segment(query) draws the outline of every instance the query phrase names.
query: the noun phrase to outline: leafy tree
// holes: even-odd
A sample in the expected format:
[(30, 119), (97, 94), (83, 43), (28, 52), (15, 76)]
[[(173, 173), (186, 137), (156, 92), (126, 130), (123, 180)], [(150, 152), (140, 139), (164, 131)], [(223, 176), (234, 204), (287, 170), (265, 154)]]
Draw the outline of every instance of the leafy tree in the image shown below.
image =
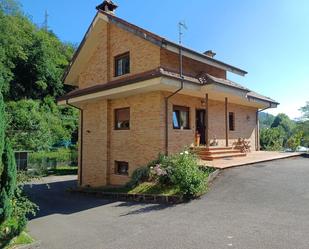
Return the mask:
[(302, 113), (302, 119), (305, 120), (309, 120), (309, 101), (307, 101), (305, 106), (301, 107), (300, 110)]
[(69, 140), (72, 133), (72, 128), (76, 130), (77, 116), (75, 111), (70, 108), (57, 107), (55, 104), (55, 98), (72, 89), (62, 84), (62, 75), (69, 62), (75, 48), (70, 44), (61, 42), (52, 31), (47, 31), (36, 26), (22, 12), (18, 1), (12, 0), (0, 0), (0, 78), (4, 99), (7, 103), (8, 113), (8, 128), (7, 133), (15, 149), (38, 150), (50, 148), (51, 145), (62, 140)]
[(303, 137), (303, 132), (299, 131), (300, 132), (297, 132), (290, 137), (287, 141), (287, 147), (292, 150), (295, 151), (296, 151), (297, 147), (300, 146), (302, 137)]
[(13, 205), (12, 200), (14, 197), (15, 192), (16, 188), (16, 167), (14, 155), (9, 143), (7, 139), (6, 138), (4, 150), (2, 156), (2, 161), (3, 167), (1, 175), (0, 184), (0, 223), (4, 222), (6, 219), (10, 218), (13, 211)]
[(19, 3), (19, 2), (12, 0), (0, 0), (0, 10), (4, 13), (10, 15), (15, 15), (20, 13), (21, 11), (21, 7)]
[(297, 126), (296, 131), (304, 133), (303, 134), (303, 136), (301, 140), (301, 145), (307, 147), (309, 147), (309, 101), (307, 101), (305, 106), (300, 108), (301, 111), (303, 115), (302, 116), (299, 122), (297, 122)]
[(286, 114), (282, 113), (279, 113), (275, 118), (271, 126), (271, 128), (282, 127), (284, 131), (287, 135), (290, 135), (292, 132), (293, 128), (295, 128), (295, 124), (294, 123)]
[(69, 108), (59, 107), (55, 104), (54, 99), (50, 97), (46, 97), (43, 101), (35, 100), (28, 100), (12, 101), (7, 103), (8, 128), (7, 133), (8, 136), (12, 142), (14, 149), (21, 150), (31, 150), (35, 151), (44, 150), (49, 150), (53, 145), (62, 141), (70, 141), (72, 134), (76, 129), (77, 125), (77, 117), (78, 113), (75, 109)]
[(4, 87), (5, 99), (12, 100), (19, 100), (25, 98), (42, 99), (49, 95), (55, 97), (61, 95), (70, 88), (65, 88), (62, 82), (61, 77), (73, 54), (74, 48), (71, 44), (63, 43), (57, 38), (55, 34), (50, 31), (46, 31), (37, 27), (18, 9), (18, 4), (14, 1), (0, 0), (0, 78), (2, 77), (4, 81)]
[(285, 137), (285, 133), (282, 127), (277, 127), (275, 128), (265, 128), (261, 130), (260, 135), (260, 141), (261, 149), (264, 150), (268, 150), (275, 151), (282, 150), (283, 146), (284, 139)]
[(273, 122), (275, 118), (276, 117), (271, 114), (264, 112), (260, 112), (259, 115), (260, 128), (262, 129), (263, 128), (270, 128), (270, 127)]

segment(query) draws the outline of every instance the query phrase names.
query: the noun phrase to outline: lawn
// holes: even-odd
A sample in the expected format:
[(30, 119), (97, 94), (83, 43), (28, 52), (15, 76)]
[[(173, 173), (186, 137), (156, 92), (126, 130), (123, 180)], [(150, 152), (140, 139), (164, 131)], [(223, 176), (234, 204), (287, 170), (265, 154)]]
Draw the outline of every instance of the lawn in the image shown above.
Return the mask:
[(18, 246), (31, 244), (32, 242), (33, 244), (34, 240), (30, 235), (23, 231), (20, 235), (12, 239), (9, 244), (4, 248), (6, 249), (10, 249), (17, 248)]

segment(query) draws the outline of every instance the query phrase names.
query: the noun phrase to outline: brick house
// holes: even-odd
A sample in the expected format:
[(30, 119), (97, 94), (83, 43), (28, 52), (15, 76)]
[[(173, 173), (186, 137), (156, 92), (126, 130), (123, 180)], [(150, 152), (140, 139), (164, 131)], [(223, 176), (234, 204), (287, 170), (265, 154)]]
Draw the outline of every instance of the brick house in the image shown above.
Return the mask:
[(259, 150), (258, 110), (275, 107), (279, 104), (270, 98), (263, 96), (227, 79), (227, 72), (244, 76), (246, 71), (215, 59), (212, 51), (200, 53), (177, 44), (116, 17), (114, 11), (117, 6), (110, 1), (104, 1), (97, 9), (97, 13), (73, 58), (64, 76), (64, 84), (76, 86), (77, 89), (59, 98), (58, 103), (62, 105), (70, 105), (80, 109), (79, 148), (79, 184), (83, 186), (101, 186), (109, 184), (117, 185), (126, 183), (133, 171), (156, 157), (160, 152), (169, 154), (178, 152), (185, 147), (195, 143), (196, 134), (200, 134), (200, 142), (207, 148), (217, 141), (217, 147), (229, 147), (240, 137), (249, 140), (253, 150)]

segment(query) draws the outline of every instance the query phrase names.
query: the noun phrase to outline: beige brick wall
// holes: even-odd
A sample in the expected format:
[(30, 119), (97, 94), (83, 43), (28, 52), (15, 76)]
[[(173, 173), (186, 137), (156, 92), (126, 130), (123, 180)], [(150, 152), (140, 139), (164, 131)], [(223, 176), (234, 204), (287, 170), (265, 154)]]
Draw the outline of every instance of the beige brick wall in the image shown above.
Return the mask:
[(107, 182), (107, 172), (108, 166), (107, 161), (108, 157), (107, 152), (107, 106), (108, 100), (100, 100), (102, 101), (90, 102), (82, 106), (83, 112), (83, 159), (82, 168), (83, 166), (82, 175), (82, 185), (84, 186), (89, 185), (93, 187), (98, 186), (104, 186)]
[[(175, 153), (194, 143), (195, 138), (196, 120), (196, 109), (205, 109), (201, 104), (201, 99), (179, 94), (170, 99), (169, 104), (169, 153)], [(235, 131), (229, 131), (229, 145), (232, 145), (235, 140), (239, 137), (245, 138), (251, 141), (252, 150), (255, 150), (256, 115), (256, 109), (240, 105), (229, 103), (228, 106), (228, 112), (235, 112)], [(225, 146), (225, 105), (223, 101), (216, 101), (209, 99), (209, 137), (211, 141), (216, 137), (220, 146)], [(172, 118), (172, 113), (173, 105), (185, 106), (190, 108), (190, 130), (181, 130), (173, 129)], [(164, 96), (168, 95), (165, 92)], [(163, 96), (161, 101), (164, 101)]]
[[(145, 165), (151, 160), (155, 159), (159, 152), (164, 152), (165, 132), (165, 106), (164, 97), (168, 93), (156, 92), (144, 94), (140, 94), (125, 98), (110, 100), (102, 100), (94, 102), (90, 102), (82, 107), (84, 110), (84, 132), (83, 155), (83, 185), (98, 186), (102, 186), (106, 184), (119, 185), (124, 184), (129, 180), (128, 176), (124, 176), (115, 174), (115, 161), (125, 161), (129, 163), (129, 175), (137, 168)], [(177, 153), (194, 142), (195, 136), (195, 114), (196, 109), (202, 109), (201, 100), (202, 99), (178, 94), (169, 100), (169, 153)], [(239, 137), (244, 137), (251, 141), (252, 149), (255, 150), (255, 109), (243, 106), (233, 104), (229, 104), (228, 111), (235, 112), (235, 131), (229, 131), (230, 145)], [(219, 145), (225, 146), (225, 121), (224, 102), (209, 100), (209, 135), (211, 140), (216, 136), (219, 141)], [(173, 129), (172, 120), (172, 113), (173, 105), (186, 106), (190, 108), (190, 130), (179, 130)], [(130, 130), (114, 130), (114, 109), (130, 107)]]
[[(157, 46), (133, 34), (118, 27), (114, 24), (109, 24), (104, 22), (102, 29), (99, 35), (101, 41), (87, 64), (87, 68), (80, 74), (79, 81), (79, 88), (83, 88), (108, 82), (115, 79), (118, 79), (157, 68), (160, 64), (160, 47)], [(122, 75), (124, 76), (115, 77), (114, 66), (114, 57), (121, 54), (125, 53), (130, 51), (130, 74)]]

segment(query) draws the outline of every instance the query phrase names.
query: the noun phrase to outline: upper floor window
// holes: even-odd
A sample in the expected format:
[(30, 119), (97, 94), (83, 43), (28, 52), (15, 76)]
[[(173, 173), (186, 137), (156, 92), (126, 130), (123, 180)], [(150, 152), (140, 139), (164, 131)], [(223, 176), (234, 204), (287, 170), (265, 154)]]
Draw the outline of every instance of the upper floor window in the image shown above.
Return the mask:
[(234, 131), (235, 129), (235, 116), (234, 112), (229, 112), (229, 129), (230, 131)]
[(173, 128), (176, 129), (190, 129), (189, 126), (189, 107), (179, 106), (174, 106), (173, 109)]
[(118, 130), (129, 130), (130, 128), (130, 108), (122, 108), (120, 109), (115, 109), (115, 129)]
[(128, 53), (126, 53), (115, 57), (115, 77), (123, 75), (130, 73), (130, 54)]

